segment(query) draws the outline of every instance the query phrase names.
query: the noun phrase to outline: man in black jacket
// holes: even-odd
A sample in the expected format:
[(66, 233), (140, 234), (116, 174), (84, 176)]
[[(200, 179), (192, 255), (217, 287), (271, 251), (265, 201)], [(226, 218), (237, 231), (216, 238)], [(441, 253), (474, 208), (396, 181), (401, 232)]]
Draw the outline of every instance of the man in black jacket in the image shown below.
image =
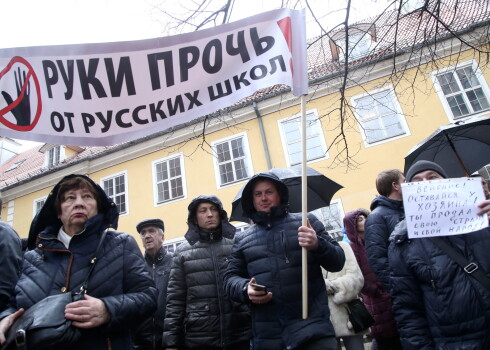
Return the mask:
[[(322, 223), (312, 214), (308, 215), (309, 224), (302, 226), (301, 214), (289, 213), (289, 193), (285, 184), (271, 171), (253, 175), (243, 190), (241, 200), (243, 211), (255, 224), (237, 235), (230, 261), (225, 277), (226, 292), (234, 301), (251, 303), (253, 322), (253, 350), (260, 350), (324, 350), (337, 349), (334, 330), (331, 323), (326, 288), (321, 268), (334, 272), (340, 271), (344, 265), (345, 257), (343, 250), (327, 233)], [(308, 289), (308, 319), (302, 319), (302, 248), (307, 249)], [(255, 283), (266, 286), (266, 291), (253, 285)]]
[(0, 312), (7, 308), (11, 298), (14, 294), (14, 288), (17, 282), (22, 262), (22, 255), (21, 242), (16, 232), (6, 223), (0, 221), (0, 266), (2, 266), (2, 275), (0, 278)]
[(382, 284), (385, 290), (389, 292), (389, 276), (388, 255), (389, 237), (394, 228), (404, 217), (401, 185), (405, 180), (402, 171), (395, 169), (382, 171), (376, 178), (376, 187), (379, 194), (372, 202), (370, 208), (372, 212), (368, 217), (365, 224), (365, 235), (366, 251), (369, 263), (377, 278)]
[(186, 240), (178, 246), (174, 256), (168, 289), (167, 304), (164, 329), (164, 345), (167, 349), (232, 350), (249, 350), (251, 331), (249, 308), (245, 305), (232, 302), (224, 292), (224, 274), (232, 247), (236, 228), (228, 222), (227, 214), (223, 209), (221, 202), (218, 198), (212, 195), (203, 195), (193, 199), (188, 207), (188, 230), (185, 236)]
[(159, 293), (157, 310), (154, 315), (145, 321), (133, 334), (133, 349), (142, 350), (162, 350), (162, 339), (164, 320), (166, 308), (167, 289), (172, 261), (172, 254), (167, 252), (163, 247), (164, 237), (164, 222), (160, 219), (146, 219), (137, 224), (136, 228), (140, 236), (145, 249), (145, 260)]
[[(490, 289), (484, 285), (481, 277), (477, 277), (477, 270), (490, 281), (490, 227), (464, 234), (449, 234), (443, 231), (446, 236), (437, 237), (408, 238), (407, 223), (403, 221), (395, 227), (390, 239), (390, 244), (388, 253), (394, 312), (401, 336), (402, 344), (405, 350), (437, 349), (452, 350), (473, 349), (477, 350), (490, 349)], [(406, 173), (407, 182), (416, 182), (436, 180), (447, 178), (445, 170), (434, 162), (421, 160), (413, 164)], [(441, 248), (441, 242), (449, 246), (469, 264), (464, 268), (450, 255), (447, 248)], [(490, 200), (485, 200), (478, 204), (477, 215), (487, 215), (490, 211)]]

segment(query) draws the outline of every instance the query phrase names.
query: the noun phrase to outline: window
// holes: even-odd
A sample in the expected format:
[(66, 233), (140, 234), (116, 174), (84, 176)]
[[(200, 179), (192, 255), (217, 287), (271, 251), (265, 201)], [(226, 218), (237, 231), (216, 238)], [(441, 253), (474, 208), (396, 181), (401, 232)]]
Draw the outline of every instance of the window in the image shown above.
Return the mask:
[(60, 155), (60, 146), (56, 146), (49, 149), (47, 155), (47, 164), (48, 168), (51, 168), (59, 164), (61, 160)]
[(253, 174), (250, 157), (250, 153), (247, 139), (244, 133), (226, 139), (217, 141), (212, 144), (213, 150), (215, 154), (215, 171), (217, 175), (218, 187), (230, 184), (247, 178)]
[(174, 253), (179, 245), (185, 241), (184, 237), (180, 237), (180, 238), (171, 239), (169, 240), (165, 240), (164, 244), (163, 245), (165, 251), (170, 253)]
[[(348, 61), (354, 61), (369, 55), (376, 37), (376, 28), (374, 24), (370, 23), (364, 23), (360, 24), (357, 24), (348, 28)], [(332, 54), (332, 58), (341, 62), (345, 62), (346, 42), (346, 32), (345, 28), (332, 34), (331, 37), (330, 46)]]
[[(285, 156), (289, 166), (296, 165), (301, 163), (302, 150), (301, 147), (301, 116), (296, 115), (290, 118), (284, 119), (279, 121), (281, 130), (281, 134)], [(320, 121), (315, 110), (315, 112), (308, 113), (306, 117), (307, 152), (307, 160), (308, 162), (316, 160), (325, 159), (329, 157), (328, 155), (324, 136)]]
[(19, 167), (26, 159), (24, 159), (22, 160), (17, 162), (11, 165), (5, 172), (7, 172), (15, 169)]
[(34, 200), (33, 207), (33, 216), (34, 218), (41, 209), (45, 202), (47, 198), (47, 196), (44, 196), (44, 197)]
[(246, 229), (250, 227), (250, 224), (249, 224), (242, 222), (237, 222), (232, 225), (235, 226), (236, 229), (235, 234), (245, 231)]
[(394, 92), (391, 88), (386, 90), (375, 91), (365, 94), (359, 96), (353, 97), (354, 106), (362, 131), (363, 137), (367, 145), (371, 145), (378, 142), (397, 137), (405, 136), (409, 135), (408, 127)]
[(176, 155), (152, 162), (155, 199), (156, 205), (182, 198), (185, 198), (186, 194), (185, 183), (185, 176), (183, 164), (183, 154)]
[(123, 172), (113, 175), (101, 179), (102, 187), (108, 196), (113, 200), (117, 207), (120, 214), (128, 214), (127, 202), (127, 192), (128, 194), (127, 185), (127, 172)]
[(338, 240), (342, 240), (343, 236), (342, 230), (344, 213), (340, 199), (336, 199), (331, 201), (330, 206), (324, 207), (311, 212), (322, 222), (325, 227), (327, 231), (334, 239)]
[(439, 95), (447, 114), (453, 119), (457, 119), (486, 110), (490, 109), (489, 100), (490, 93), (485, 81), (481, 73), (477, 67), (476, 63), (470, 64), (466, 63), (466, 65), (456, 67), (452, 67), (432, 73), (432, 77), (437, 89)]

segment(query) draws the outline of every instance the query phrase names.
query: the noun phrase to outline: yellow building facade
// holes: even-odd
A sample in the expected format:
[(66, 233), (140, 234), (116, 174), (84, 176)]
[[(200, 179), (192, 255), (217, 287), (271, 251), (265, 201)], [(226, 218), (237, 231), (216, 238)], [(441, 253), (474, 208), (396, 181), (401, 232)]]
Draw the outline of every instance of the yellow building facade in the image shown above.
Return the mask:
[[(118, 230), (132, 234), (139, 240), (135, 227), (140, 220), (159, 217), (165, 222), (165, 238), (168, 243), (181, 241), (187, 229), (187, 206), (194, 197), (203, 194), (216, 194), (230, 215), (232, 200), (250, 176), (270, 168), (291, 166), (297, 163), (297, 136), (299, 131), (300, 99), (287, 92), (277, 95), (258, 99), (254, 103), (174, 131), (108, 149), (93, 156), (84, 157), (44, 173), (2, 187), (2, 220), (10, 223), (22, 237), (26, 237), (36, 210), (36, 202), (41, 203), (51, 189), (63, 176), (74, 173), (86, 174), (106, 189), (113, 191), (111, 195), (122, 208)], [(417, 64), (409, 63), (414, 57), (409, 53), (398, 57), (396, 63), (389, 58), (374, 65), (366, 64), (351, 71), (350, 80), (345, 90), (345, 111), (340, 113), (341, 94), (339, 90), (342, 80), (337, 78), (310, 84), (310, 92), (307, 98), (309, 165), (345, 187), (335, 194), (332, 204), (336, 208), (323, 219), (332, 221), (332, 231), (339, 232), (344, 213), (361, 207), (368, 208), (376, 195), (375, 178), (380, 171), (393, 168), (404, 169), (404, 158), (410, 149), (429, 135), (439, 126), (456, 121), (490, 116), (490, 92), (489, 88), (490, 74), (485, 56), (476, 56), (473, 49), (456, 50), (462, 44), (452, 39), (447, 39), (438, 47), (436, 60), (417, 60)], [(475, 79), (474, 84), (466, 91), (481, 91), (481, 108), (476, 108), (467, 100), (469, 111), (458, 116), (450, 105), (453, 95), (445, 93), (442, 77), (458, 79), (458, 72), (465, 72)], [(68, 148), (66, 158), (73, 156), (73, 148)], [(226, 161), (227, 146), (232, 157)], [(394, 73), (404, 76), (400, 79), (393, 79)], [(341, 119), (345, 128), (341, 136)], [(480, 41), (479, 45), (489, 45)]]

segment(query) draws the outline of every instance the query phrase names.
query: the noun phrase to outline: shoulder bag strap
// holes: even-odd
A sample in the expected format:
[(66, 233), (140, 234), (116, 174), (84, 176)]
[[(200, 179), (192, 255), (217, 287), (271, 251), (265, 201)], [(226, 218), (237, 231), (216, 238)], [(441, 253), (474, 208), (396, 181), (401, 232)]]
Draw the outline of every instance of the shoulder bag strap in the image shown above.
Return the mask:
[(86, 293), (89, 279), (95, 267), (95, 265), (97, 261), (98, 256), (99, 256), (102, 245), (107, 233), (108, 229), (105, 229), (102, 234), (99, 241), (94, 257), (90, 260), (91, 265), (86, 277), (80, 289), (79, 295), (80, 294), (82, 295)]
[(472, 276), (476, 279), (485, 287), (490, 291), (490, 279), (479, 267), (475, 262), (469, 262), (463, 255), (459, 253), (452, 247), (446, 241), (440, 237), (431, 237), (431, 241), (436, 245), (455, 261), (461, 266), (466, 273)]

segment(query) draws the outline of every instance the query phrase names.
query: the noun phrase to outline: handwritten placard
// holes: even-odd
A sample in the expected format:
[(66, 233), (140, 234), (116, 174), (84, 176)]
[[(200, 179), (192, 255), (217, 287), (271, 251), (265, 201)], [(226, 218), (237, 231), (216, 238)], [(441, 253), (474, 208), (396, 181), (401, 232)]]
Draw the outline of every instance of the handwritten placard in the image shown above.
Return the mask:
[(487, 215), (477, 216), (478, 209), (477, 205), (485, 199), (480, 178), (454, 178), (446, 179), (406, 183), (402, 183), (403, 201), (409, 238), (419, 238), (437, 236), (445, 236), (469, 233), (488, 226), (488, 219)]

